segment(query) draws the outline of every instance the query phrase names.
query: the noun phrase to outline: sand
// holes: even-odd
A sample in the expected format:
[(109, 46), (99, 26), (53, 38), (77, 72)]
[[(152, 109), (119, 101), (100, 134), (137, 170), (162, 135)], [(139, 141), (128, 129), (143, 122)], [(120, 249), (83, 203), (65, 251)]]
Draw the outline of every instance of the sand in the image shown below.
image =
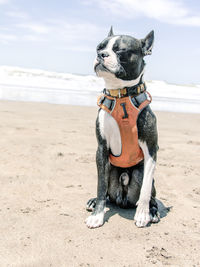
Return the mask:
[(200, 114), (188, 114), (157, 112), (159, 135), (159, 149), (157, 167), (155, 177), (158, 201), (162, 218), (159, 223), (146, 228), (136, 228), (133, 218), (135, 209), (124, 210), (113, 206), (108, 206), (103, 227), (92, 230), (87, 228), (83, 221), (90, 215), (85, 209), (85, 205), (88, 199), (96, 196), (96, 176), (95, 153), (96, 149), (95, 122), (97, 108), (56, 105), (37, 103), (14, 102), (0, 101), (0, 129), (1, 133), (0, 144), (0, 257), (0, 266), (32, 266), (36, 267), (57, 266), (130, 266), (200, 266), (200, 164)]

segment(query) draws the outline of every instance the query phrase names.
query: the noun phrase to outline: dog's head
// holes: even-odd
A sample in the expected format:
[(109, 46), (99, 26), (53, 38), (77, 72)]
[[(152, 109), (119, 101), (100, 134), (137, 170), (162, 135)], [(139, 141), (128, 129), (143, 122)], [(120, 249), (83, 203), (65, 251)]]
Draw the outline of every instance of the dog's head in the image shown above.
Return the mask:
[(97, 75), (104, 78), (108, 76), (108, 73), (112, 74), (115, 78), (126, 81), (129, 81), (137, 79), (143, 71), (145, 63), (144, 62), (143, 57), (152, 53), (152, 49), (154, 37), (154, 32), (152, 31), (143, 39), (137, 39), (133, 37), (126, 35), (114, 35), (111, 27), (108, 37), (103, 40), (97, 47), (97, 56), (94, 65), (94, 69)]

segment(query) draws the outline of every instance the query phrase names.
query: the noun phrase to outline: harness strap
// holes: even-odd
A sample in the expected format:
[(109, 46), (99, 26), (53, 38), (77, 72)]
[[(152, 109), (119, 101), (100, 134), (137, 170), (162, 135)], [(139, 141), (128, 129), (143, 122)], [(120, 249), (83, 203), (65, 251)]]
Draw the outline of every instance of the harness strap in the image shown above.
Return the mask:
[(150, 104), (151, 100), (151, 96), (148, 92), (144, 92), (136, 96), (129, 96), (118, 98), (120, 97), (112, 97), (105, 94), (100, 95), (97, 102), (98, 106), (102, 109), (109, 113), (114, 119), (117, 123), (119, 128), (121, 138), (121, 142), (122, 146), (120, 155), (113, 155), (111, 150), (109, 156), (109, 160), (112, 165), (117, 166), (122, 168), (126, 168), (134, 166), (144, 159), (144, 156), (138, 142), (138, 135), (137, 122), (138, 116), (143, 109)]
[(134, 105), (135, 106), (141, 110), (145, 105), (146, 107), (147, 101), (149, 104), (152, 100), (152, 98), (150, 94), (146, 91), (145, 92), (137, 96), (132, 97), (131, 100)]
[[(105, 110), (109, 113), (113, 113), (112, 112), (115, 106), (116, 98), (114, 97), (109, 96), (104, 93), (105, 94), (103, 94), (99, 96), (97, 101), (97, 105)], [(131, 101), (135, 107), (136, 107), (141, 110), (147, 103), (147, 101), (150, 103), (152, 99), (150, 94), (146, 91), (136, 96), (131, 97)]]
[(97, 105), (101, 108), (105, 110), (109, 113), (111, 113), (114, 108), (115, 104), (115, 100), (116, 101), (114, 97), (111, 97), (105, 94), (103, 94), (99, 96), (97, 100)]

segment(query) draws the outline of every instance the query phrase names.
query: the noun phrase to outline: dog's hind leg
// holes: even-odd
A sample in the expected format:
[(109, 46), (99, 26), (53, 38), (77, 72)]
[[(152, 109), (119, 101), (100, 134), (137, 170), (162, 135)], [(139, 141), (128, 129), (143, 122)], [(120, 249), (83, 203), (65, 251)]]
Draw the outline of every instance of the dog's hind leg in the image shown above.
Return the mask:
[(151, 220), (152, 223), (156, 223), (160, 221), (160, 215), (158, 211), (158, 205), (155, 198), (156, 194), (155, 185), (154, 187), (154, 182), (153, 180), (152, 190), (152, 194), (149, 206), (150, 210), (150, 214)]
[(120, 199), (122, 198), (122, 188), (119, 179), (119, 172), (117, 168), (113, 166), (111, 166), (110, 174), (109, 176), (108, 191), (108, 195), (110, 202), (114, 203)]
[(86, 210), (89, 211), (93, 211), (96, 205), (97, 199), (98, 198), (93, 198), (89, 199), (89, 200), (86, 205)]
[[(121, 179), (125, 180), (124, 182), (126, 183), (126, 179), (125, 178), (123, 174), (120, 176), (117, 168), (111, 165), (109, 175), (108, 188), (107, 199), (108, 201), (116, 203), (120, 201), (121, 203), (120, 199), (122, 199), (122, 192)], [(93, 198), (89, 199), (86, 205), (86, 210), (89, 211), (94, 211), (97, 201), (97, 198)]]

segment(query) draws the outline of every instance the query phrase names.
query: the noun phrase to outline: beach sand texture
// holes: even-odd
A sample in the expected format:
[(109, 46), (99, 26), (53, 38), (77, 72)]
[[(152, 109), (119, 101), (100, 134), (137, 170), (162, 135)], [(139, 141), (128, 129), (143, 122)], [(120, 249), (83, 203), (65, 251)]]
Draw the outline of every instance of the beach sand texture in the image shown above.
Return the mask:
[(161, 215), (161, 221), (146, 228), (137, 228), (133, 222), (134, 209), (123, 210), (114, 206), (108, 206), (105, 218), (106, 222), (103, 227), (90, 231), (83, 222), (90, 215), (85, 209), (85, 205), (88, 199), (96, 196), (96, 186), (97, 182), (95, 158), (96, 147), (95, 128), (95, 123), (97, 108), (33, 103), (0, 101), (0, 128), (1, 132), (0, 145), (0, 248), (0, 266), (40, 267), (53, 266), (57, 267), (66, 266), (122, 266), (126, 267), (143, 266), (200, 266), (200, 164), (200, 114), (192, 114), (157, 112), (159, 136), (159, 146), (158, 161), (155, 176), (157, 194)]

